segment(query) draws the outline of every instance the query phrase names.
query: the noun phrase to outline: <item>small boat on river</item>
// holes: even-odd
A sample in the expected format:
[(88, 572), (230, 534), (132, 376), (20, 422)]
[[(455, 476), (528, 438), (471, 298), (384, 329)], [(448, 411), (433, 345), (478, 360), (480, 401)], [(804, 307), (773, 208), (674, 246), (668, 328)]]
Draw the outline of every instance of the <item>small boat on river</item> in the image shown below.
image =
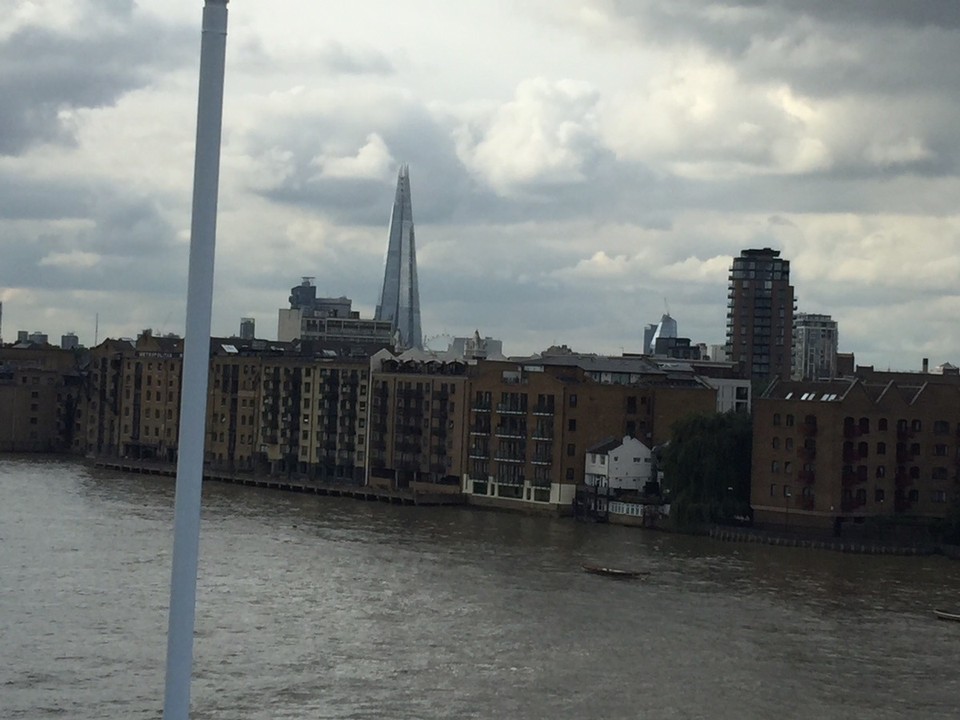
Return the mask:
[(960, 613), (955, 613), (938, 610), (933, 610), (936, 617), (942, 620), (956, 621), (960, 623)]
[(583, 564), (582, 567), (584, 571), (588, 573), (622, 579), (633, 579), (650, 574), (645, 571), (620, 569), (602, 566), (591, 565)]

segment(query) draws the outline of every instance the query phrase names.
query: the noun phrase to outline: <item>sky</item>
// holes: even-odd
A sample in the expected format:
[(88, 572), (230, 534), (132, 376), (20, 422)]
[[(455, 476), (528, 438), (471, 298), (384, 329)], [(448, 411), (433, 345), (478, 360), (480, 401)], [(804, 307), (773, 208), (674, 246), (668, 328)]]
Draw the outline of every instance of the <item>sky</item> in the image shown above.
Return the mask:
[[(827, 313), (839, 322), (840, 349), (877, 368), (919, 369), (922, 360), (960, 362), (960, 4), (951, 1), (853, 0), (427, 0), (321, 3), (314, 0), (232, 1), (229, 10), (213, 334), (237, 334), (241, 317), (255, 317), (258, 337), (276, 338), (278, 312), (302, 276), (313, 276), (320, 296), (349, 296), (364, 317), (372, 316), (379, 291), (398, 166), (410, 165), (424, 336), (435, 346), (475, 331), (503, 340), (506, 354), (530, 353), (560, 343), (582, 352), (639, 352), (644, 328), (669, 310), (684, 337), (710, 344), (724, 341), (728, 270), (743, 248), (773, 247), (789, 260), (800, 312)], [(0, 21), (0, 290), (4, 341), (22, 330), (47, 332), (53, 341), (73, 330), (87, 346), (106, 337), (133, 337), (142, 329), (183, 333), (202, 0), (11, 0), (4, 0)]]

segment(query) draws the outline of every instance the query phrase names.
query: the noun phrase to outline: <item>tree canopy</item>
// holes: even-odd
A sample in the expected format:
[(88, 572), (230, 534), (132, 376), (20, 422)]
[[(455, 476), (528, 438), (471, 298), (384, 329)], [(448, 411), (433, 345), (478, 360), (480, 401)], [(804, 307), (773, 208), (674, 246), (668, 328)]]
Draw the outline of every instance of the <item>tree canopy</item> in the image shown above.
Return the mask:
[(749, 514), (752, 440), (752, 424), (750, 414), (735, 412), (690, 416), (675, 423), (669, 445), (663, 451), (662, 458), (665, 487), (670, 489), (671, 515), (679, 526), (710, 522), (729, 522)]

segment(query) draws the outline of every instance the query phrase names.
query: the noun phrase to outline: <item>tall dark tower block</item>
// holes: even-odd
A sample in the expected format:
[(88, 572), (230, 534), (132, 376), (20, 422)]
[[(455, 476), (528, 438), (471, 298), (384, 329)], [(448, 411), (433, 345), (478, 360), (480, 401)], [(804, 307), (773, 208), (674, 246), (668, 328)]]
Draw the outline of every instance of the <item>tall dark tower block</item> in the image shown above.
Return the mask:
[(399, 170), (396, 194), (392, 213), (383, 284), (375, 315), (376, 320), (390, 321), (402, 348), (422, 348), (422, 342), (414, 228), (408, 166), (403, 164)]
[(729, 278), (726, 348), (729, 360), (739, 363), (744, 378), (762, 380), (778, 377), (788, 381), (791, 373), (794, 302), (794, 290), (789, 281), (789, 261), (780, 259), (780, 252), (769, 248), (742, 250), (740, 257), (734, 259)]

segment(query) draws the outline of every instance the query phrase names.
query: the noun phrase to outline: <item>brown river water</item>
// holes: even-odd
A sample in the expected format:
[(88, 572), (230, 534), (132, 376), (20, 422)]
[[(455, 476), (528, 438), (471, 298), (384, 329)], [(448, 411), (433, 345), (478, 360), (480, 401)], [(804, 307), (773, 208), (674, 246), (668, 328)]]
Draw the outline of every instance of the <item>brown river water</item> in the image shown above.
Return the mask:
[[(939, 557), (868, 556), (717, 541), (659, 532), (468, 509), (405, 507), (212, 484), (205, 486), (192, 701), (196, 719), (359, 718), (845, 718), (960, 718), (960, 623), (937, 621), (932, 608), (960, 610), (960, 563)], [(159, 718), (162, 706), (174, 481), (167, 478), (119, 475), (69, 460), (0, 457), (0, 719)], [(650, 571), (644, 580), (623, 581), (583, 573), (582, 562)]]

